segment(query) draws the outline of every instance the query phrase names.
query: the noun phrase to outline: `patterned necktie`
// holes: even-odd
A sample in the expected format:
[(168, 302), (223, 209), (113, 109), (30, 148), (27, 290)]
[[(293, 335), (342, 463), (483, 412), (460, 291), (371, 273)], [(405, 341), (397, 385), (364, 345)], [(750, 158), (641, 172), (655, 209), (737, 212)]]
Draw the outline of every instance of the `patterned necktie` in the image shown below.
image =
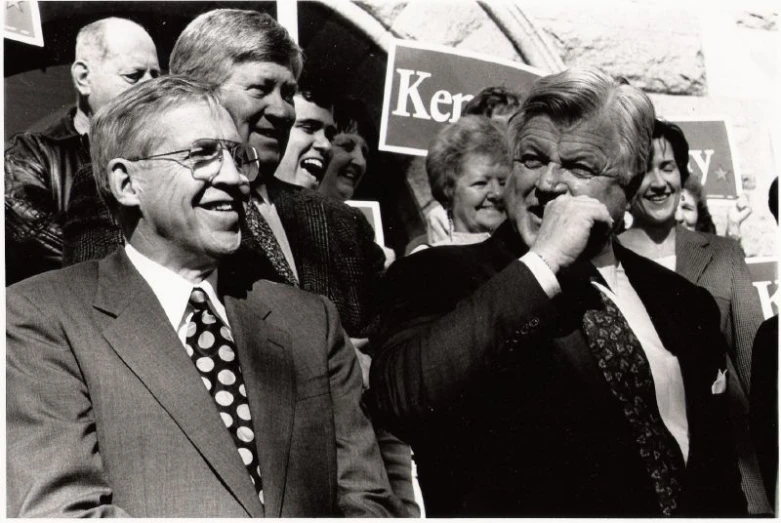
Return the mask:
[(258, 243), (261, 249), (279, 275), (283, 277), (287, 284), (298, 287), (299, 283), (288, 262), (274, 234), (266, 220), (258, 210), (256, 204), (254, 197), (248, 202), (246, 215), (248, 228), (252, 236)]
[(210, 311), (206, 294), (202, 289), (193, 288), (189, 302), (195, 311), (187, 327), (186, 339), (187, 351), (201, 376), (203, 383), (212, 396), (222, 419), (233, 440), (255, 486), (262, 504), (264, 499), (255, 439), (245, 386), (230, 329), (218, 317)]
[(657, 403), (654, 384), (649, 364), (638, 339), (613, 301), (602, 292), (598, 292), (605, 309), (587, 310), (582, 319), (583, 330), (589, 347), (611, 390), (628, 422), (642, 461), (652, 481), (662, 514), (670, 517), (677, 507), (682, 487), (685, 465), (680, 448), (661, 418)]

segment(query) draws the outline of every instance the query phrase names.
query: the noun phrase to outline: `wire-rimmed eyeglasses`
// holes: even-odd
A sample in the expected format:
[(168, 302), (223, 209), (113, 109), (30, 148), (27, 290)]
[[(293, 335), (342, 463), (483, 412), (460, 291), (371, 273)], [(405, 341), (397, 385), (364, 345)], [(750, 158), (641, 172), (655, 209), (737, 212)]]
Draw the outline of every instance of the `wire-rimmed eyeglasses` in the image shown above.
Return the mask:
[[(166, 160), (173, 161), (189, 169), (195, 179), (210, 182), (217, 176), (220, 171), (224, 157), (223, 150), (228, 151), (237, 169), (251, 182), (257, 177), (259, 169), (259, 160), (257, 151), (253, 146), (233, 141), (213, 138), (203, 138), (193, 141), (189, 148), (143, 157), (127, 158), (128, 161), (157, 160)], [(167, 156), (186, 153), (185, 158), (168, 158)]]

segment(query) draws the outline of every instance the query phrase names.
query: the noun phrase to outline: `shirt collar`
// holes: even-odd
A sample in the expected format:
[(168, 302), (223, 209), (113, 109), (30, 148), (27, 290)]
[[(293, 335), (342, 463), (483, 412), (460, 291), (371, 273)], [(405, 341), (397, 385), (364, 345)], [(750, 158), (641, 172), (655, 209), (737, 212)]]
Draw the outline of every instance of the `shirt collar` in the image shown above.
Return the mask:
[[(128, 242), (125, 246), (125, 251), (131, 262), (151, 288), (163, 308), (168, 319), (174, 329), (178, 329), (186, 314), (189, 300), (194, 285), (186, 279), (142, 254)], [(216, 293), (217, 283), (217, 270), (213, 270), (198, 286), (206, 292), (213, 310), (227, 325), (225, 310)]]

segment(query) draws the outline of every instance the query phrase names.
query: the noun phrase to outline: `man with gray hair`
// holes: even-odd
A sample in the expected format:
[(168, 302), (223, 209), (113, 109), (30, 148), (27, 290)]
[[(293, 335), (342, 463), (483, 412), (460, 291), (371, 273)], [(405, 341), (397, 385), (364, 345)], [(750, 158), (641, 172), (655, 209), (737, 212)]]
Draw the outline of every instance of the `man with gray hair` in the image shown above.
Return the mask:
[[(251, 10), (217, 9), (202, 14), (188, 25), (177, 40), (170, 58), (170, 72), (213, 85), (221, 102), (231, 115), (242, 140), (254, 146), (259, 158), (259, 174), (251, 183), (251, 198), (241, 222), (242, 246), (222, 267), (223, 278), (254, 283), (258, 279), (270, 279), (325, 296), (335, 303), (346, 332), (353, 338), (366, 338), (374, 314), (375, 290), (383, 270), (384, 254), (374, 242), (371, 227), (359, 211), (276, 179), (274, 173), (286, 149), (291, 127), (295, 119), (294, 98), (302, 68), (302, 52), (282, 26), (266, 14)], [(122, 243), (122, 235), (97, 194), (93, 184), (92, 195), (87, 194), (69, 212), (71, 262), (101, 258)], [(410, 514), (415, 514), (409, 447), (395, 441), (390, 458), (388, 441), (383, 437), (383, 455), (395, 494), (403, 499)]]
[(77, 171), (89, 162), (88, 134), (92, 115), (109, 101), (129, 87), (158, 76), (160, 72), (155, 45), (145, 30), (135, 22), (119, 18), (107, 18), (90, 23), (79, 31), (76, 41), (76, 58), (71, 67), (71, 75), (78, 94), (76, 106), (52, 126), (40, 133), (23, 133), (14, 137), (5, 152), (6, 270), (6, 282), (10, 284), (32, 275), (62, 266), (63, 253), (63, 217), (73, 193), (73, 182)]
[(625, 249), (614, 238), (647, 167), (655, 111), (646, 94), (595, 69), (572, 69), (538, 80), (518, 113), (508, 122), (514, 169), (504, 190), (508, 220), (483, 244), (431, 249), (396, 262), (386, 277), (384, 299), (388, 310), (383, 319), (370, 381), (377, 414), (411, 443), (416, 456), (427, 514), (434, 516), (734, 516), (746, 513), (726, 409), (725, 342), (720, 333), (718, 308), (711, 295), (676, 274)]
[(220, 263), (239, 248), (242, 233), (239, 224), (251, 182), (258, 174), (258, 150), (245, 144), (210, 86), (174, 76), (160, 78), (123, 93), (96, 113), (92, 130), (92, 159), (98, 188), (128, 242), (106, 258), (42, 274), (10, 287), (7, 293), (7, 499), (9, 516), (270, 517), (390, 516), (398, 511), (370, 423), (359, 406), (362, 387), (361, 370), (332, 303), (320, 296), (275, 283), (239, 281), (223, 273)]

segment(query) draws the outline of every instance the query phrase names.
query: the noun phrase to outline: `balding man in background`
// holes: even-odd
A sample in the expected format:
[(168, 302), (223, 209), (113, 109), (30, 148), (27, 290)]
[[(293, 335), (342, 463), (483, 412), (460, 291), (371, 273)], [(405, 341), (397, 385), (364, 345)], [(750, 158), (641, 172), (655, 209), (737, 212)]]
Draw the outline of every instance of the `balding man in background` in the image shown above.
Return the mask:
[(40, 133), (27, 132), (16, 135), (5, 149), (6, 274), (6, 283), (10, 284), (38, 273), (62, 266), (62, 219), (72, 192), (75, 173), (89, 162), (88, 136), (92, 114), (129, 87), (158, 76), (160, 72), (155, 45), (143, 27), (129, 20), (111, 17), (91, 23), (79, 30), (76, 41), (76, 58), (71, 67), (72, 78), (78, 94), (76, 106), (53, 125)]

